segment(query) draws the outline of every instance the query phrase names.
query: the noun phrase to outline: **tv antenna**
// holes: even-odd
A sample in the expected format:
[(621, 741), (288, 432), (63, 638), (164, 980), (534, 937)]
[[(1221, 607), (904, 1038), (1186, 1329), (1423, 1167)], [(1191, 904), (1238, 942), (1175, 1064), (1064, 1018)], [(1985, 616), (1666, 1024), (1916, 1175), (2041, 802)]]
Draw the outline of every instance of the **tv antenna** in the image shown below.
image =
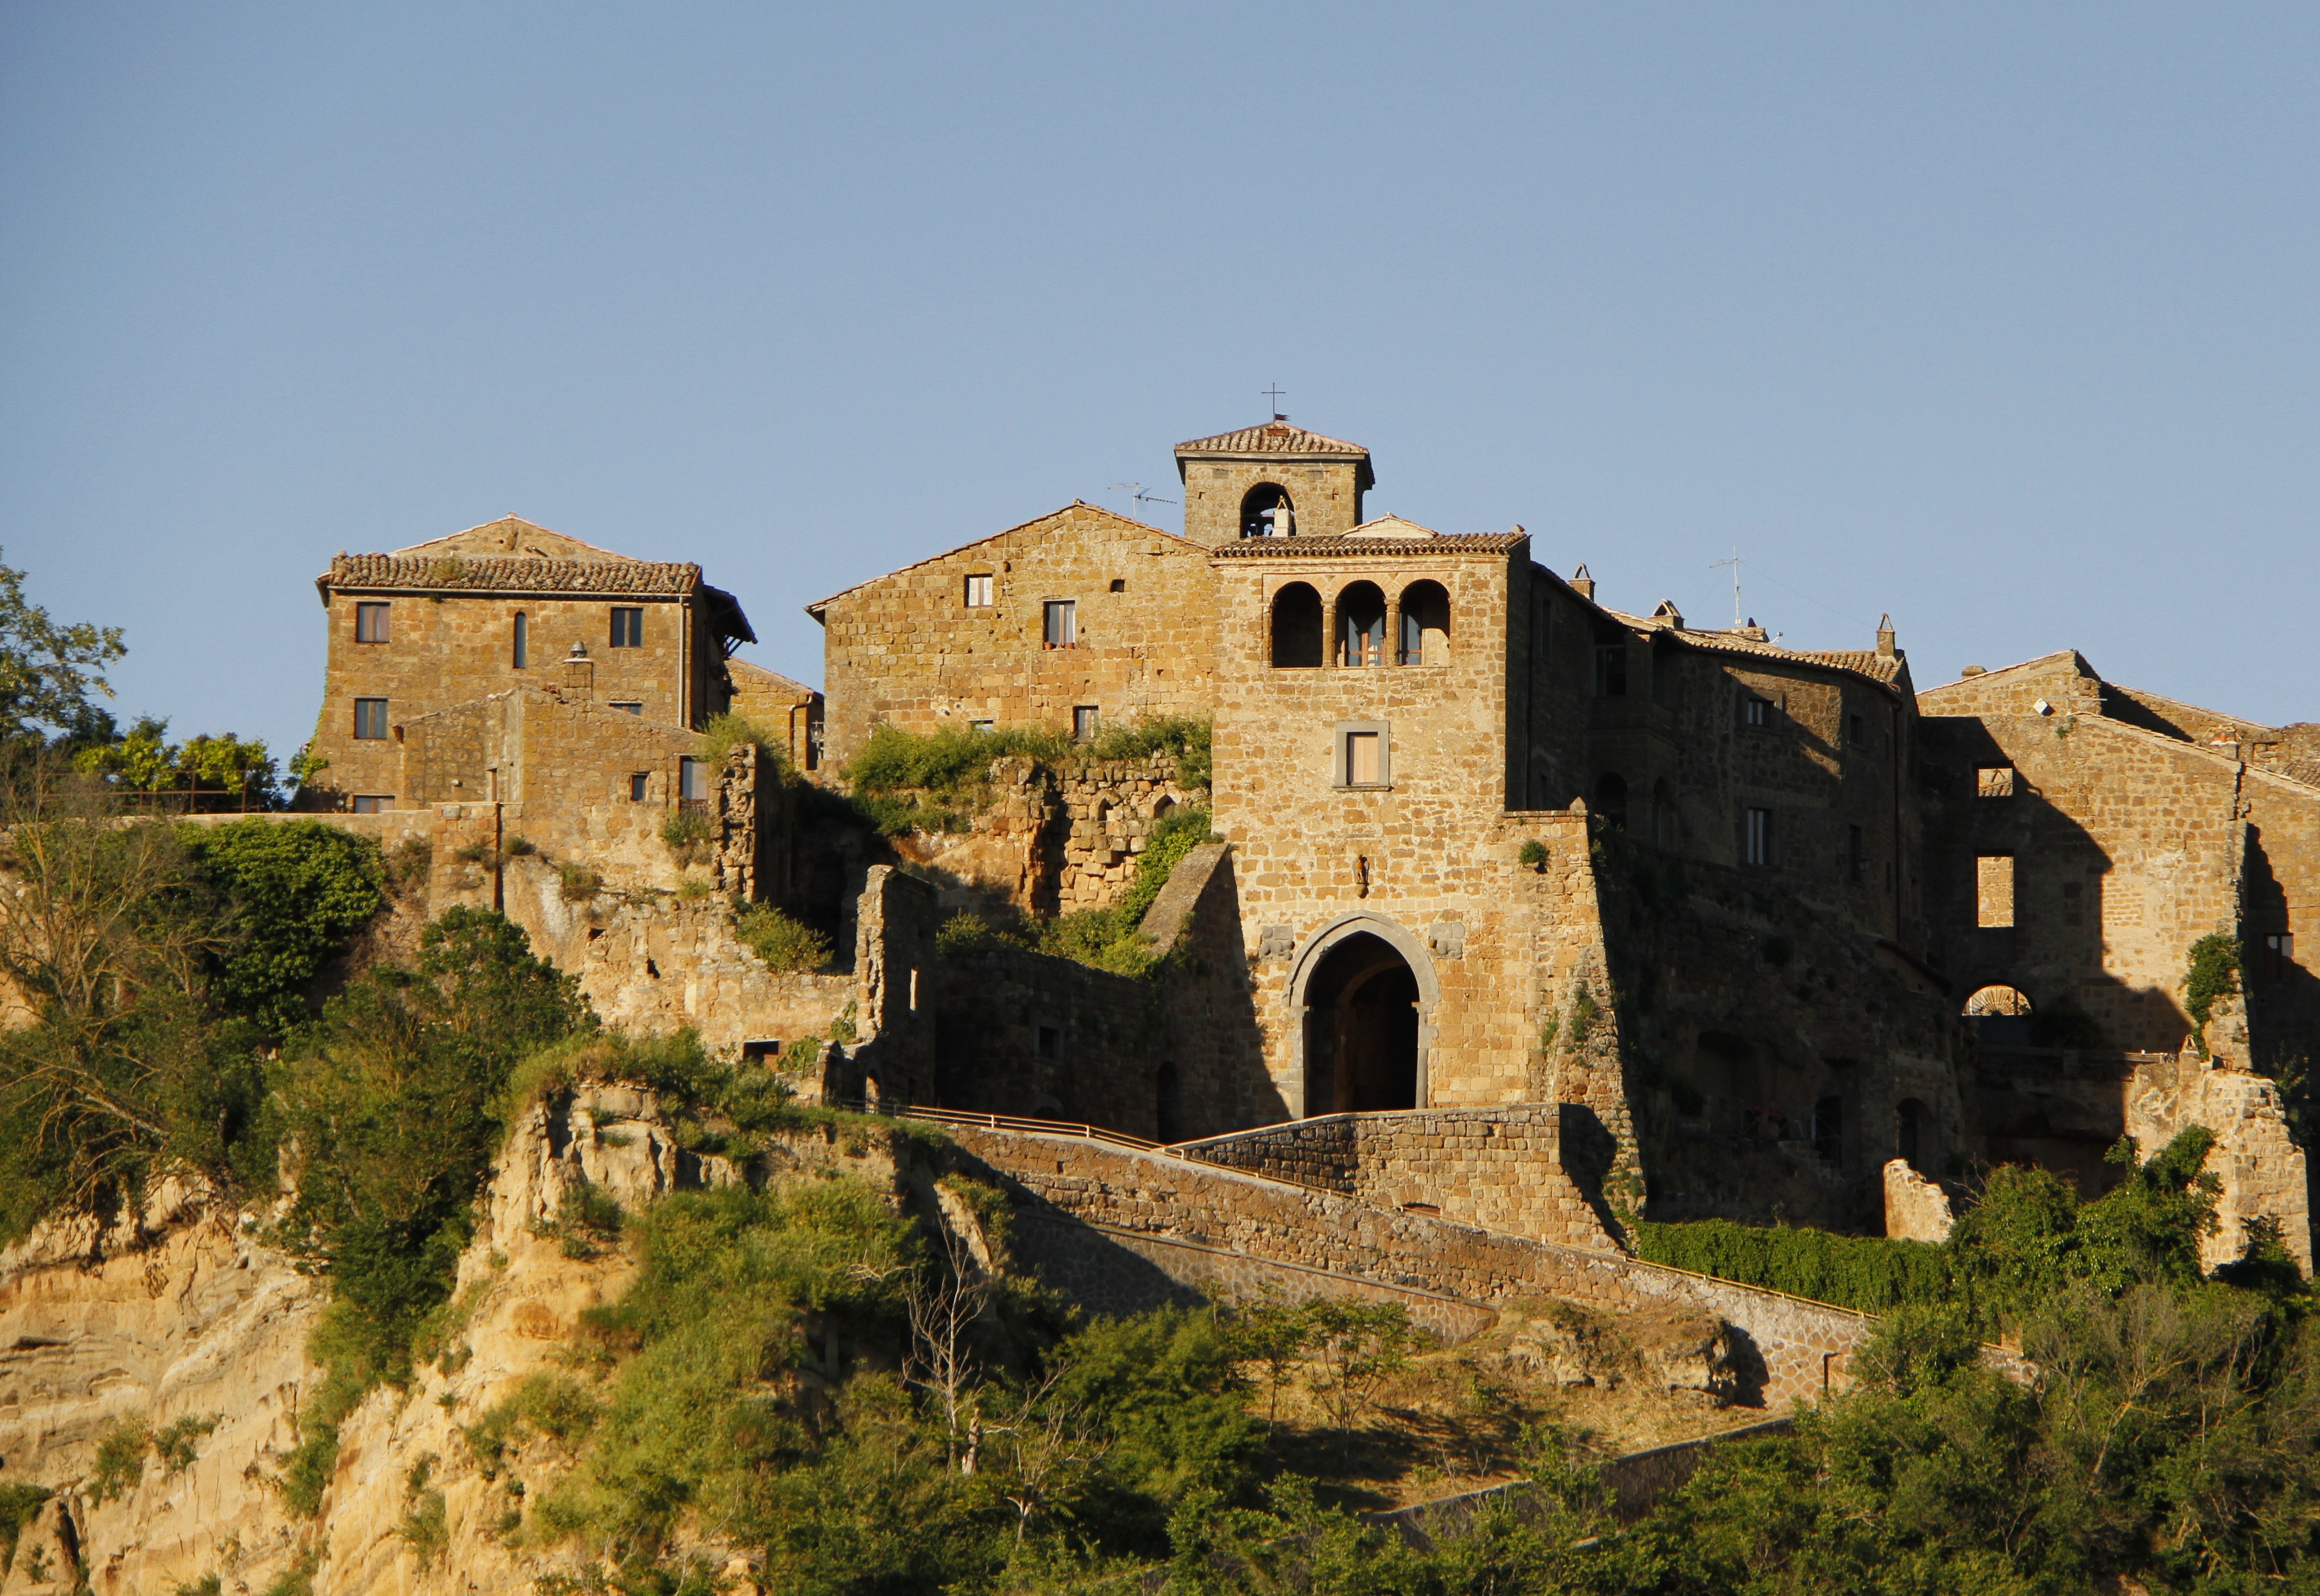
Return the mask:
[(1278, 410), (1278, 400), (1285, 395), (1285, 391), (1278, 390), (1277, 382), (1264, 391), (1261, 391), (1269, 398), (1273, 421), (1285, 421), (1288, 418)]
[(1140, 482), (1130, 482), (1113, 485), (1110, 491), (1129, 491), (1139, 517), (1146, 503), (1157, 503), (1174, 505), (1177, 502), (1147, 491)]
[(1735, 546), (1733, 556), (1726, 561), (1712, 563), (1710, 571), (1729, 567), (1732, 573), (1734, 612), (1733, 629), (1739, 630), (1744, 625), (1741, 582), (1741, 560)]

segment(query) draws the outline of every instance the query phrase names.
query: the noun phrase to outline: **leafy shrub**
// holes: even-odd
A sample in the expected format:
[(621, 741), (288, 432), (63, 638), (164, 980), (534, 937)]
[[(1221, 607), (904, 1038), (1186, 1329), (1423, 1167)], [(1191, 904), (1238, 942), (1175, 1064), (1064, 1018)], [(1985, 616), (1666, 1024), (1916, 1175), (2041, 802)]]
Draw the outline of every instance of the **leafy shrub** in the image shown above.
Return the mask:
[(1048, 923), (1041, 931), (1040, 950), (1126, 975), (1141, 975), (1152, 969), (1157, 953), (1140, 933), (1143, 919), (1175, 868), (1196, 845), (1216, 839), (1209, 830), (1210, 814), (1205, 809), (1178, 809), (1163, 817), (1148, 834), (1129, 888), (1110, 908), (1080, 911)]
[(91, 1495), (98, 1503), (109, 1502), (135, 1489), (141, 1481), (145, 1456), (153, 1438), (149, 1426), (142, 1418), (124, 1417), (117, 1420), (99, 1437), (95, 1460), (86, 1485)]
[(601, 1405), (578, 1382), (566, 1375), (542, 1371), (528, 1376), (511, 1397), (489, 1410), (461, 1432), (485, 1480), (494, 1480), (508, 1450), (531, 1434), (544, 1435), (568, 1447), (575, 1446), (594, 1428), (601, 1416)]
[(785, 972), (818, 970), (826, 968), (836, 955), (830, 938), (795, 920), (775, 906), (757, 903), (739, 909), (732, 922), (736, 936), (770, 969)]
[(413, 1464), (406, 1477), (406, 1510), (394, 1532), (411, 1548), (419, 1569), (426, 1570), (447, 1546), (449, 1538), (447, 1501), (442, 1491), (431, 1488), (432, 1473), (439, 1459), (434, 1453), (425, 1454)]
[(12, 1565), (23, 1530), (31, 1522), (51, 1492), (48, 1488), (24, 1483), (0, 1484), (0, 1571)]
[(1525, 840), (1518, 852), (1518, 860), (1522, 866), (1536, 870), (1543, 870), (1549, 858), (1548, 851), (1543, 842), (1535, 837)]
[(371, 840), (322, 822), (249, 820), (209, 828), (185, 826), (184, 841), (196, 868), (224, 898), (223, 921), (232, 939), (221, 952), (214, 995), (230, 1012), (255, 1018), (276, 1037), (312, 1019), (309, 990), (317, 977), (383, 906), (385, 869), (379, 850)]
[(429, 839), (416, 835), (403, 837), (386, 856), (386, 873), (388, 881), (398, 889), (424, 885), (432, 869), (432, 844)]
[(1803, 1227), (1777, 1228), (1718, 1220), (1677, 1223), (1638, 1222), (1628, 1228), (1637, 1256), (1645, 1259), (1870, 1312), (1881, 1312), (1904, 1303), (1946, 1302), (1955, 1291), (1948, 1258), (1942, 1247), (1919, 1241), (1843, 1236)]
[(169, 1475), (175, 1475), (192, 1465), (197, 1458), (195, 1441), (214, 1432), (222, 1415), (185, 1415), (165, 1426), (153, 1436), (153, 1450)]
[(659, 828), (660, 840), (683, 861), (693, 862), (702, 854), (715, 836), (715, 828), (705, 815), (691, 810), (681, 810), (669, 816)]
[(2237, 939), (2225, 933), (2211, 933), (2197, 940), (2190, 950), (2184, 989), (2187, 1011), (2198, 1026), (2204, 1031), (2217, 999), (2238, 993), (2241, 954)]
[(1125, 725), (1102, 730), (1088, 751), (1095, 759), (1106, 761), (1138, 759), (1165, 752), (1177, 756), (1177, 781), (1186, 789), (1207, 788), (1210, 784), (1212, 722), (1206, 717), (1162, 716), (1142, 717)]
[(757, 747), (762, 759), (774, 762), (776, 767), (786, 768), (788, 758), (787, 737), (739, 715), (728, 712), (711, 717), (701, 732), (701, 757), (720, 763), (734, 748), (744, 744)]

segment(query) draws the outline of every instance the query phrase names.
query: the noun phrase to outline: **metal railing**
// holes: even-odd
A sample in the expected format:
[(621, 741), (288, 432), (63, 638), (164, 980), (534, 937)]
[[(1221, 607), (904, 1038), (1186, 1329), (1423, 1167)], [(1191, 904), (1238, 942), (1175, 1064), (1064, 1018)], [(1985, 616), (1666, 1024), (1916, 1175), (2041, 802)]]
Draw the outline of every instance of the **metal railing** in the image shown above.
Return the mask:
[(1239, 1175), (1341, 1198), (1351, 1196), (1347, 1191), (1282, 1174), (1252, 1169), (1204, 1158), (1180, 1149), (1192, 1144), (1170, 1145), (1080, 1122), (1060, 1122), (980, 1112), (954, 1110), (896, 1102), (882, 1102), (874, 1105), (857, 1099), (843, 1105), (863, 1112), (927, 1120), (934, 1123), (1023, 1133), (1065, 1136), (1161, 1156), (1202, 1169)]

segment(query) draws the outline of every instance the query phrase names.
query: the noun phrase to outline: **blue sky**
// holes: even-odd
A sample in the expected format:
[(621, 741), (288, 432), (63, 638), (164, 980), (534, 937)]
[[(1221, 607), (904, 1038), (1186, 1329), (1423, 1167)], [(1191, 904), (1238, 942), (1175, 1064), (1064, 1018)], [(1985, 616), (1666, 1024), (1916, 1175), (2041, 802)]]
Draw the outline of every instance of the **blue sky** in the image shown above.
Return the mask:
[(1748, 613), (1804, 646), (1861, 646), (1890, 609), (1921, 685), (2072, 645), (2116, 679), (2277, 722), (2317, 717), (2320, 10), (2292, 5), (790, 7), (16, 4), (0, 11), (0, 546), (56, 614), (126, 627), (119, 708), (295, 747), (313, 729), (323, 642), (312, 580), (335, 551), (400, 547), (508, 512), (641, 556), (698, 559), (752, 614), (761, 663), (818, 681), (821, 641), (804, 602), (1080, 497), (1128, 509), (1121, 481), (1174, 492), (1173, 443), (1262, 419), (1275, 382), (1294, 420), (1372, 448), (1383, 509), (1452, 531), (1525, 526), (1554, 570), (1588, 564), (1611, 604), (1728, 620), (1721, 559), (1740, 549)]

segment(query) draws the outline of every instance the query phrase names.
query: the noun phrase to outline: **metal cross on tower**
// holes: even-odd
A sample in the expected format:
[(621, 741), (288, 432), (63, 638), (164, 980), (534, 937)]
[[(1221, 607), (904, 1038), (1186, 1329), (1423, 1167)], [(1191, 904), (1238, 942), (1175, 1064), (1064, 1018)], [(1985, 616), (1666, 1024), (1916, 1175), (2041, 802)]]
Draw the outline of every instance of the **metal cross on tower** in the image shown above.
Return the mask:
[(1286, 417), (1278, 411), (1278, 399), (1285, 395), (1285, 391), (1278, 390), (1277, 383), (1264, 392), (1272, 402), (1272, 410), (1274, 420), (1285, 420)]

